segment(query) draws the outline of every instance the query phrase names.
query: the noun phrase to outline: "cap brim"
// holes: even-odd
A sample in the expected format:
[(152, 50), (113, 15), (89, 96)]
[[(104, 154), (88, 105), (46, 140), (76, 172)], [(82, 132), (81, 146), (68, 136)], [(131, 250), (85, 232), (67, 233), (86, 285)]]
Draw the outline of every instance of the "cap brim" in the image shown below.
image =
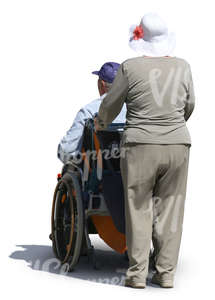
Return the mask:
[(92, 74), (99, 75), (99, 71), (93, 71)]

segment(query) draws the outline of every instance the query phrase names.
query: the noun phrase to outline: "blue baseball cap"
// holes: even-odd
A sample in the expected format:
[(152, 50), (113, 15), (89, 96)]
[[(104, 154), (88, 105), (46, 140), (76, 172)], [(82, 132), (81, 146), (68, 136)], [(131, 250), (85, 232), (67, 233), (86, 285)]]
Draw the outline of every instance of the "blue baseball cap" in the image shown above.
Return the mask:
[(103, 64), (100, 70), (92, 72), (92, 74), (95, 74), (99, 76), (99, 78), (100, 78), (106, 82), (111, 83), (113, 82), (118, 70), (120, 66), (121, 65), (115, 62), (108, 62), (104, 64)]

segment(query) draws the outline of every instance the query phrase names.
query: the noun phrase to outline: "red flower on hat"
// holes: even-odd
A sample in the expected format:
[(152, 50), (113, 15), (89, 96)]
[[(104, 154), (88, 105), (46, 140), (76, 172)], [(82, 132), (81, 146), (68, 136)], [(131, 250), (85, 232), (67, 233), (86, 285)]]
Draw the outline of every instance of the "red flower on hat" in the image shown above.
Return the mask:
[(140, 25), (141, 26), (136, 26), (136, 27), (133, 32), (133, 39), (135, 40), (139, 40), (137, 39), (143, 38), (144, 34), (142, 26)]

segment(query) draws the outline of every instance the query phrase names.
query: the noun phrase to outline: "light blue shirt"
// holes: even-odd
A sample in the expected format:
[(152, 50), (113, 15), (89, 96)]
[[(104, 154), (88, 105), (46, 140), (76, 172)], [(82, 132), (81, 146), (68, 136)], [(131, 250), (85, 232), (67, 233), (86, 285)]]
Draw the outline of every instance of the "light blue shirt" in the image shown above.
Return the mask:
[[(99, 98), (91, 102), (82, 108), (80, 110), (77, 114), (71, 127), (67, 132), (65, 136), (63, 137), (58, 146), (57, 154), (59, 159), (65, 164), (69, 159), (71, 156), (75, 156), (79, 153), (81, 152), (83, 139), (83, 134), (85, 123), (88, 118), (93, 118), (96, 112), (97, 113), (98, 113), (100, 105), (103, 99), (106, 95), (106, 93)], [(126, 119), (126, 106), (125, 103), (119, 115), (114, 119), (113, 123), (125, 123)]]

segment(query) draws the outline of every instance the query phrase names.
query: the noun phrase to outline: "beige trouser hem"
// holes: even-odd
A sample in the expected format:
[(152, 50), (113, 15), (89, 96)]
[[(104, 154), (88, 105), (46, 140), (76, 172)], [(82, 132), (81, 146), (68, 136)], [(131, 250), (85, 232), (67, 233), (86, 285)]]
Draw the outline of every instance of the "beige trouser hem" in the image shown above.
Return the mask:
[(184, 212), (184, 206), (186, 191), (187, 176), (189, 157), (189, 146), (183, 145), (163, 145), (141, 144), (124, 144), (122, 148), (120, 164), (124, 188), (125, 202), (126, 230), (126, 241), (128, 249), (129, 265), (126, 275), (126, 279), (131, 279), (137, 282), (145, 281), (148, 273), (149, 256), (151, 241), (152, 239), (155, 253), (155, 267), (158, 273), (167, 279), (173, 279), (177, 264), (180, 245)]

